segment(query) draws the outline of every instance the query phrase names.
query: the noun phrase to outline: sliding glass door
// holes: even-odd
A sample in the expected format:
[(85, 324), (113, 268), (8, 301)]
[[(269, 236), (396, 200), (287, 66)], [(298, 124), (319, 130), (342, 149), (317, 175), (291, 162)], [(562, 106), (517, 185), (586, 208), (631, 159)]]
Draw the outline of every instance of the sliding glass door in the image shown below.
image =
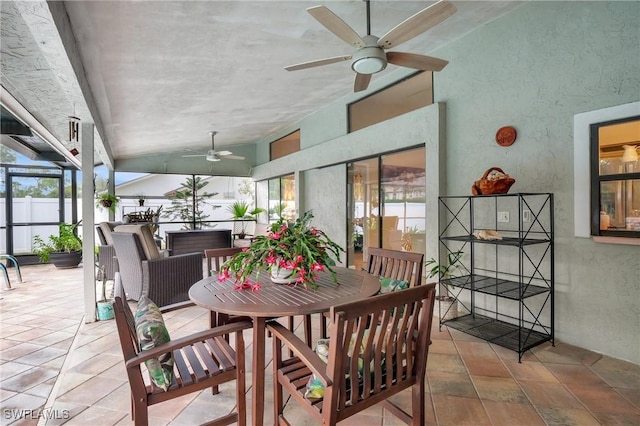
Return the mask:
[(274, 222), (282, 217), (289, 221), (293, 221), (296, 219), (295, 196), (295, 175), (292, 174), (268, 180), (268, 207), (269, 221)]
[(382, 220), (382, 248), (424, 253), (426, 244), (425, 235), (425, 149), (421, 148), (382, 156), (381, 161), (381, 166)]
[(366, 264), (368, 247), (380, 247), (390, 249), (425, 253), (425, 148), (419, 148), (362, 160), (348, 164), (348, 190), (349, 198), (348, 223), (349, 243), (347, 248), (348, 254), (348, 266), (359, 268)]

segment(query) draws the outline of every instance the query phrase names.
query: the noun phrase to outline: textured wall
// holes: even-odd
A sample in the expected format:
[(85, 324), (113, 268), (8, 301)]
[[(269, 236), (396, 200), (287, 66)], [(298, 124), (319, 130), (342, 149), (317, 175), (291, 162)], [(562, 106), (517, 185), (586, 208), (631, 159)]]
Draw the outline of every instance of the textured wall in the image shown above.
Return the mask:
[[(306, 171), (304, 175), (305, 184), (304, 197), (305, 210), (312, 210), (314, 215), (313, 225), (321, 229), (334, 241), (345, 248), (347, 231), (346, 224), (347, 211), (346, 202), (346, 164)], [(343, 255), (341, 261), (345, 263), (346, 259)]]
[[(556, 286), (556, 336), (560, 340), (637, 363), (640, 357), (640, 247), (593, 243), (590, 239), (575, 238), (573, 222), (573, 116), (578, 113), (625, 103), (640, 99), (640, 2), (533, 2), (435, 53), (451, 62), (445, 70), (434, 77), (436, 101), (447, 101), (447, 173), (446, 186), (448, 194), (468, 193), (470, 184), (489, 167), (497, 165), (516, 178), (512, 191), (554, 192), (555, 196)], [(513, 125), (518, 131), (518, 140), (509, 148), (499, 147), (494, 141), (495, 130), (505, 125)]]
[[(306, 152), (256, 167), (254, 176), (260, 178), (275, 176), (298, 169), (309, 169), (331, 163), (327, 157), (335, 160), (359, 158), (373, 151), (381, 152), (412, 143), (427, 143), (427, 173), (431, 182), (438, 181), (439, 174), (446, 170), (438, 184), (426, 190), (448, 195), (468, 194), (472, 183), (490, 166), (500, 166), (517, 180), (510, 192), (553, 192), (555, 196), (555, 220), (556, 336), (559, 340), (636, 363), (640, 361), (640, 247), (593, 243), (590, 239), (573, 237), (573, 118), (574, 114), (640, 100), (640, 2), (534, 2), (523, 5), (509, 14), (433, 53), (451, 63), (435, 77), (435, 101), (446, 105), (446, 130), (437, 128), (445, 114), (434, 106), (419, 110), (344, 137), (336, 137), (344, 131), (344, 119), (329, 120), (346, 113), (345, 103), (353, 98), (348, 95), (339, 103), (302, 121), (300, 127), (312, 129)], [(336, 184), (345, 181), (331, 168), (308, 172), (305, 193), (307, 208), (323, 196), (333, 200), (343, 200), (345, 191)], [(507, 149), (494, 143), (495, 130), (506, 125), (515, 126), (519, 134), (516, 143)], [(329, 206), (321, 205), (323, 225), (332, 226), (326, 217), (340, 217), (346, 213), (338, 209), (325, 212)], [(401, 76), (404, 70), (376, 77), (376, 84)], [(446, 134), (446, 149), (436, 152), (434, 142)], [(431, 257), (436, 241), (431, 239), (427, 244), (427, 257)], [(434, 154), (441, 160), (434, 167)]]

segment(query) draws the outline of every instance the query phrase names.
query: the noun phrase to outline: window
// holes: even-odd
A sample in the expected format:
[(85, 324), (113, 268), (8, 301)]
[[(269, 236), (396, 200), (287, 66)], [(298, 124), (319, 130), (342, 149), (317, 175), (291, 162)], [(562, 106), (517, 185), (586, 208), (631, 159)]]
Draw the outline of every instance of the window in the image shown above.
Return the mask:
[(289, 221), (293, 221), (296, 217), (295, 202), (295, 175), (292, 174), (268, 180), (268, 206), (269, 221), (274, 222), (282, 217)]
[(425, 148), (421, 147), (348, 163), (347, 191), (349, 195), (347, 264), (357, 268), (363, 267), (366, 262), (368, 247), (375, 247), (424, 253), (426, 248), (426, 235), (425, 174), (426, 166)]
[(433, 103), (432, 72), (421, 72), (411, 76), (404, 80), (353, 103), (348, 106), (349, 118), (349, 131), (352, 132), (423, 107)]
[(270, 147), (270, 160), (274, 160), (285, 156), (292, 153), (300, 151), (300, 130), (297, 130), (275, 141), (271, 142)]
[(591, 124), (590, 128), (591, 206), (591, 235), (597, 236), (640, 237), (640, 162), (639, 158), (640, 144), (640, 115), (615, 120)]

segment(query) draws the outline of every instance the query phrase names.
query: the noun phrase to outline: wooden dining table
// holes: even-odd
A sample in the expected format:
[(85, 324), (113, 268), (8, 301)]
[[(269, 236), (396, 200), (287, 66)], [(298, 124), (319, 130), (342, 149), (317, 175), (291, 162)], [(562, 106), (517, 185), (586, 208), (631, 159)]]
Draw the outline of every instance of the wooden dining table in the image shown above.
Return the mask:
[(271, 281), (268, 273), (264, 272), (260, 274), (258, 281), (262, 287), (257, 291), (247, 290), (234, 290), (235, 284), (232, 278), (220, 282), (216, 273), (195, 283), (189, 291), (189, 297), (197, 305), (223, 314), (247, 316), (252, 318), (253, 323), (252, 400), (251, 404), (253, 425), (262, 425), (264, 420), (265, 352), (265, 325), (268, 320), (277, 318), (326, 312), (333, 306), (372, 296), (380, 290), (379, 278), (362, 271), (345, 268), (334, 268), (337, 274), (338, 286), (333, 281), (331, 275), (327, 272), (320, 273), (317, 280), (318, 290), (312, 290), (299, 286), (276, 284)]

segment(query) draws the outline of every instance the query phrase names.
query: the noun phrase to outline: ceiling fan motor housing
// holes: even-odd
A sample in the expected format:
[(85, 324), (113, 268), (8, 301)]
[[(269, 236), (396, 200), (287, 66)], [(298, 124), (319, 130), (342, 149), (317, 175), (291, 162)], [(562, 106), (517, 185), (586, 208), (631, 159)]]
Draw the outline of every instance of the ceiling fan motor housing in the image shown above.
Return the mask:
[(385, 69), (387, 65), (387, 61), (386, 54), (382, 48), (378, 46), (378, 37), (370, 35), (362, 37), (362, 38), (365, 43), (365, 46), (357, 50), (352, 57), (353, 58), (351, 66), (354, 71), (361, 74), (374, 74)]
[(207, 152), (206, 159), (208, 161), (215, 162), (220, 161), (220, 157), (219, 156), (215, 151), (211, 150)]

